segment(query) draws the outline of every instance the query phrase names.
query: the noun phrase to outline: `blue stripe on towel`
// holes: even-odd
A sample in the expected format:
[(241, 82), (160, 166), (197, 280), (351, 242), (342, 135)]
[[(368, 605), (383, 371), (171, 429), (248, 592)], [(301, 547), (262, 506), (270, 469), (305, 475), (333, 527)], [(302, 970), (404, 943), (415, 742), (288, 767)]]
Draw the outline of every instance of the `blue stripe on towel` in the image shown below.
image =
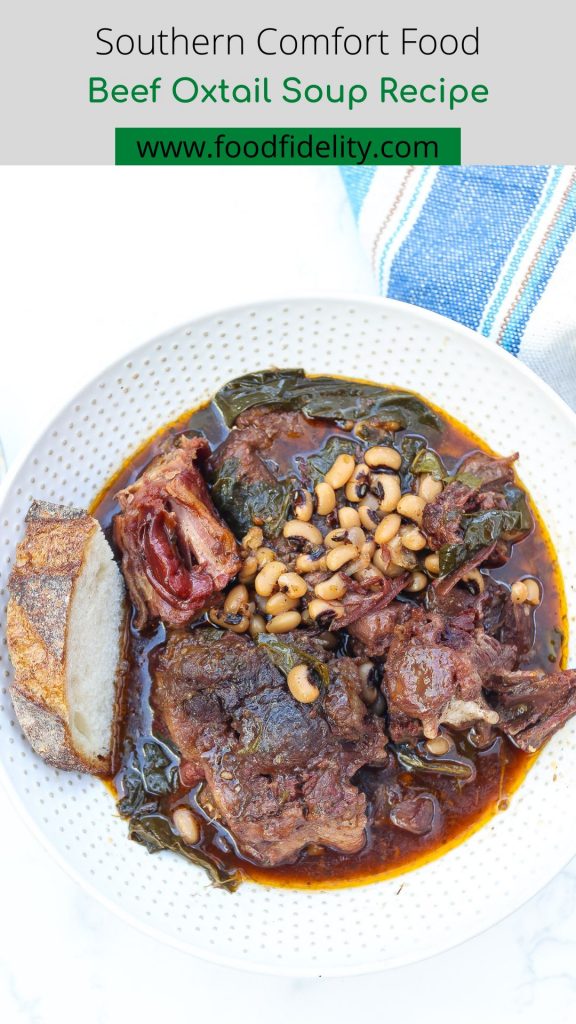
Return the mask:
[(501, 338), (501, 345), (517, 356), (519, 351), (522, 337), (530, 317), (542, 295), (555, 268), (569, 240), (576, 229), (576, 184), (573, 180), (561, 208), (531, 272), (529, 280), (513, 310), (507, 322)]
[[(389, 279), (388, 294), (392, 297), (431, 309), (473, 328), (477, 327), (506, 260), (519, 235), (537, 206), (547, 179), (548, 167), (469, 166), (458, 168), (441, 168), (414, 226), (393, 260)], [(360, 202), (360, 185), (364, 196), (369, 186), (363, 173), (356, 185), (356, 202)]]
[(376, 167), (366, 167), (359, 169), (354, 167), (344, 166), (340, 168), (341, 175), (344, 181), (353, 210), (355, 216), (358, 217), (362, 206), (373, 180), (376, 171)]
[(397, 238), (403, 229), (411, 214), (414, 207), (418, 200), (422, 189), (432, 169), (432, 166), (426, 166), (418, 177), (417, 183), (412, 193), (399, 223), (393, 232), (389, 235), (380, 255), (380, 259), (378, 279), (378, 285), (381, 292), (383, 289), (383, 282), (386, 259), (390, 250), (392, 249)]
[(558, 166), (552, 169), (549, 177), (547, 186), (539, 204), (520, 237), (511, 255), (510, 263), (498, 287), (497, 293), (492, 300), (489, 309), (485, 312), (481, 330), (485, 336), (489, 337), (492, 329), (514, 277), (525, 255), (544, 214), (548, 208), (562, 173), (562, 168)]

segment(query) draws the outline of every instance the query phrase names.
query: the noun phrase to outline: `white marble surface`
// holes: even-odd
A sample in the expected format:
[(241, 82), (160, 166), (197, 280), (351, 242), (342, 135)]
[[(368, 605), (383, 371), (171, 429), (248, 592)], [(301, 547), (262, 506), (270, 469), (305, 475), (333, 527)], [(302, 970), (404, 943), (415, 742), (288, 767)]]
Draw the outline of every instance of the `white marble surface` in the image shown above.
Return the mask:
[[(311, 169), (146, 169), (2, 168), (0, 172), (2, 302), (0, 306), (0, 432), (9, 462), (40, 428), (50, 414), (98, 369), (142, 340), (209, 308), (287, 293), (374, 292), (337, 173)], [(69, 1024), (111, 1024), (123, 1020), (224, 1020), (247, 1024), (259, 1019), (286, 1022), (411, 1019), (437, 1024), (459, 1017), (470, 1024), (548, 1021), (563, 1024), (576, 1020), (576, 861), (513, 917), (461, 947), (418, 965), (364, 978), (295, 981), (237, 973), (194, 960), (137, 933), (83, 893), (43, 852), (0, 790), (1, 851), (0, 892), (0, 1021), (4, 1024)]]

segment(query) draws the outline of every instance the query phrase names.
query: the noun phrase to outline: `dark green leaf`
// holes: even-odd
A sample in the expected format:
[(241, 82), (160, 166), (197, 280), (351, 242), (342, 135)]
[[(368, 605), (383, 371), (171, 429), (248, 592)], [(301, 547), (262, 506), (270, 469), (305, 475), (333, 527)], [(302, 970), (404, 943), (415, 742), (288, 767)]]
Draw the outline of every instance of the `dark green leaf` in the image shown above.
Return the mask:
[(506, 484), (503, 489), (508, 507), (514, 511), (519, 515), (518, 531), (522, 534), (526, 534), (530, 532), (533, 527), (533, 518), (530, 509), (526, 493), (519, 487), (513, 484)]
[(418, 452), (413, 460), (411, 467), (412, 473), (417, 474), (430, 473), (434, 479), (442, 482), (448, 478), (448, 473), (441, 459), (436, 452), (428, 448), (422, 448)]
[(441, 578), (448, 575), (473, 558), (481, 549), (489, 546), (504, 536), (518, 531), (520, 522), (520, 513), (512, 510), (490, 509), (479, 512), (462, 516), (462, 525), (464, 529), (464, 535), (462, 543), (443, 546), (439, 551), (440, 573)]
[(410, 771), (418, 771), (439, 774), (444, 774), (459, 779), (470, 779), (474, 773), (474, 769), (472, 765), (465, 762), (454, 761), (425, 757), (412, 747), (407, 744), (391, 745), (400, 765)]
[(462, 470), (449, 479), (452, 481), (458, 482), (467, 486), (473, 490), (477, 490), (483, 483), (482, 479), (470, 472)]
[(518, 529), (520, 522), (520, 514), (512, 510), (490, 509), (468, 515), (464, 515), (462, 520), (465, 525), (464, 543), (469, 550), (476, 551), (483, 547), (488, 546), (499, 539), (506, 533), (513, 532)]
[(142, 775), (145, 791), (152, 795), (163, 795), (173, 791), (178, 785), (178, 769), (172, 756), (155, 741), (147, 741), (142, 745), (141, 762)]
[(465, 544), (446, 544), (439, 550), (439, 578), (445, 577), (455, 571), (471, 557)]
[(123, 795), (118, 803), (118, 811), (124, 816), (131, 817), (153, 798), (172, 792), (178, 787), (178, 759), (176, 753), (167, 745), (151, 738), (144, 742), (139, 750), (133, 747), (127, 759), (127, 765), (122, 778)]
[(257, 639), (258, 644), (263, 646), (274, 665), (281, 670), (286, 677), (293, 667), (300, 664), (306, 664), (316, 672), (325, 688), (329, 685), (329, 671), (327, 666), (321, 661), (298, 646), (279, 639), (276, 635), (268, 634), (260, 634)]
[(306, 416), (332, 419), (336, 421), (351, 420), (355, 421), (377, 416), (383, 421), (396, 421), (404, 428), (421, 429), (425, 427), (440, 431), (442, 425), (438, 416), (416, 395), (377, 385), (331, 377), (307, 377), (301, 369), (280, 370), (262, 371), (245, 375), (226, 384), (217, 393), (214, 400), (228, 426), (232, 426), (239, 414), (255, 406), (265, 406), (278, 409), (301, 410)]
[(287, 515), (294, 486), (293, 480), (280, 480), (273, 483), (251, 479), (242, 473), (239, 461), (235, 458), (226, 459), (211, 479), (211, 493), (215, 504), (229, 525), (238, 535), (243, 536), (255, 522), (262, 526), (266, 535), (271, 538), (277, 535)]
[(123, 791), (123, 795), (119, 800), (117, 804), (118, 810), (121, 815), (125, 817), (129, 817), (141, 809), (147, 798), (140, 772), (136, 769), (131, 767), (124, 771), (122, 781)]
[(400, 471), (402, 492), (411, 491), (414, 479), (412, 473), (412, 465), (419, 451), (426, 448), (426, 442), (424, 438), (419, 435), (406, 434), (402, 439), (400, 443), (400, 450), (402, 458), (402, 462)]
[(241, 881), (238, 872), (229, 870), (221, 863), (208, 857), (199, 850), (186, 844), (172, 829), (166, 817), (157, 813), (138, 814), (129, 821), (129, 838), (145, 846), (149, 853), (155, 853), (165, 850), (170, 850), (183, 856), (190, 861), (206, 870), (215, 884), (232, 892), (236, 890)]

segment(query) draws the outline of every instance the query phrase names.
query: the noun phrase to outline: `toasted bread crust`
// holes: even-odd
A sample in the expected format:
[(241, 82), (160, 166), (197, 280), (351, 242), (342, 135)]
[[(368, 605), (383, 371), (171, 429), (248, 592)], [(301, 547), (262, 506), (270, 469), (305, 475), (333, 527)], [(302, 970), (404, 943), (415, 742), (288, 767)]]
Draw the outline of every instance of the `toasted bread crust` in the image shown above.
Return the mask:
[(107, 775), (112, 772), (112, 756), (87, 760), (78, 753), (73, 744), (69, 727), (69, 711), (66, 694), (66, 639), (69, 608), (76, 582), (82, 570), (91, 537), (99, 527), (97, 521), (83, 511), (34, 501), (26, 517), (26, 532), (17, 549), (15, 563), (9, 580), (10, 598), (7, 611), (7, 642), (15, 674), (11, 687), (11, 697), (20, 726), (35, 751), (49, 763), (64, 770), (75, 770)]

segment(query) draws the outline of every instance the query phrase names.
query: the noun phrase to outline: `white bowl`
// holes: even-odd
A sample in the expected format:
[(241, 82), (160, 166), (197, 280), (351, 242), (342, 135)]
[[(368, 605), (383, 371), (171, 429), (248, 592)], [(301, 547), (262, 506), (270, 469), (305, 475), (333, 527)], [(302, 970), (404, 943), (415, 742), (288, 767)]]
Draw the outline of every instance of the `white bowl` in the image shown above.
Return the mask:
[[(0, 757), (3, 782), (38, 837), (77, 881), (122, 917), (165, 942), (205, 958), (236, 967), (297, 976), (354, 974), (420, 960), (468, 938), (512, 912), (552, 878), (576, 852), (573, 782), (576, 776), (576, 722), (570, 723), (547, 745), (505, 813), (499, 814), (464, 843), (427, 865), (389, 880), (355, 888), (307, 892), (244, 884), (234, 896), (211, 887), (203, 872), (171, 854), (150, 855), (126, 838), (126, 824), (116, 814), (111, 796), (97, 779), (52, 770), (32, 752), (15, 722), (8, 692), (11, 671), (4, 636), (0, 656), (4, 687), (0, 700)], [(576, 417), (546, 385), (515, 359), (458, 324), (414, 307), (390, 301), (304, 299), (264, 303), (225, 311), (180, 328), (146, 344), (101, 374), (68, 404), (9, 475), (0, 494), (4, 558), (0, 566), (0, 594), (5, 611), (8, 575), (26, 511), (32, 497), (86, 506), (130, 453), (161, 426), (209, 397), (225, 381), (247, 371), (278, 365), (366, 378), (413, 389), (450, 412), (502, 453), (521, 450), (520, 471), (551, 531), (566, 581), (571, 631), (576, 632), (576, 546), (573, 473), (576, 444)]]

